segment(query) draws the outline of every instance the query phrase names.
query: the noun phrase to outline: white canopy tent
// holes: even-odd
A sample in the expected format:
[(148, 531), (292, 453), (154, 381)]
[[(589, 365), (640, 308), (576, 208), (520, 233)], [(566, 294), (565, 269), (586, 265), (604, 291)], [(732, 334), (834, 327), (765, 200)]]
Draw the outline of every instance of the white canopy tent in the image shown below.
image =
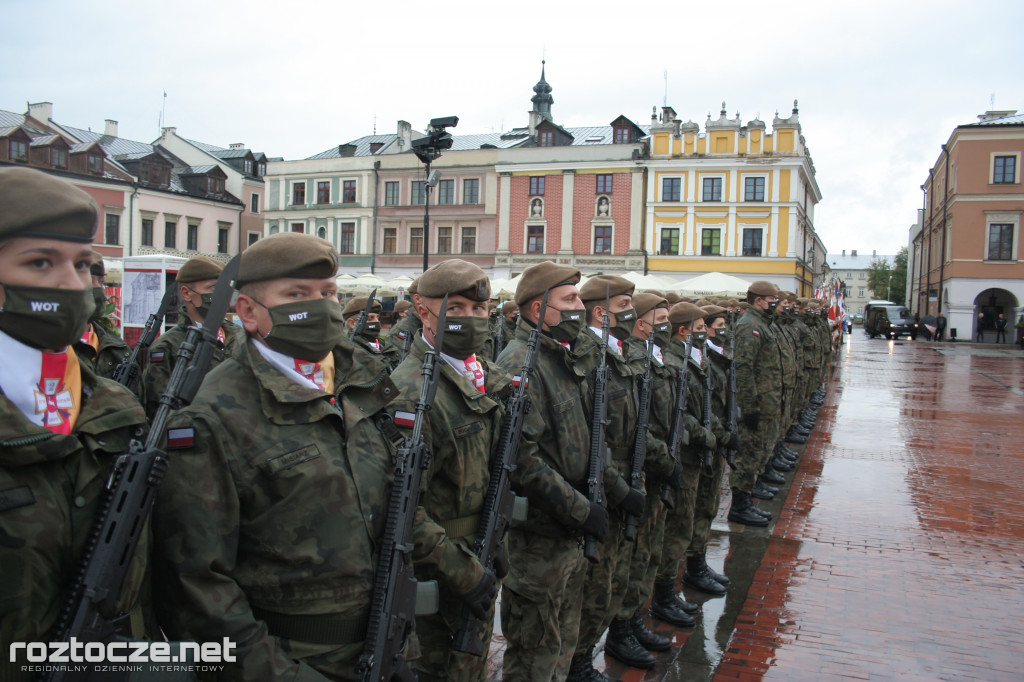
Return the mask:
[(719, 297), (744, 298), (751, 282), (735, 276), (719, 272), (711, 272), (679, 283), (670, 290), (681, 295), (696, 298)]

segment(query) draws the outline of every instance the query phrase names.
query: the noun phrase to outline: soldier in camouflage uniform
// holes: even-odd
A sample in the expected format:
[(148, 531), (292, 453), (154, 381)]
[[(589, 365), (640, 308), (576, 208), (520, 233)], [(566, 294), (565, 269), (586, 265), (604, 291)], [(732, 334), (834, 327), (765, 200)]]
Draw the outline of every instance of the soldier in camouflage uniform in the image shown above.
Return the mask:
[(110, 378), (120, 363), (130, 355), (131, 350), (121, 337), (104, 323), (106, 300), (104, 289), (105, 269), (102, 256), (95, 252), (90, 270), (92, 282), (92, 293), (96, 308), (91, 316), (86, 331), (74, 344), (75, 353), (81, 361), (86, 362), (96, 374), (105, 378)]
[(663, 348), (668, 346), (671, 336), (668, 300), (659, 294), (643, 293), (633, 297), (632, 302), (638, 318), (632, 335), (626, 342), (641, 360), (636, 370), (641, 377), (646, 371), (646, 361), (650, 343), (651, 391), (646, 457), (644, 469), (646, 476), (646, 505), (638, 526), (630, 569), (628, 589), (617, 617), (629, 621), (634, 637), (648, 652), (667, 651), (672, 647), (670, 639), (652, 632), (643, 621), (640, 610), (651, 596), (663, 548), (663, 537), (667, 508), (660, 500), (664, 484), (679, 489), (682, 468), (670, 454), (667, 444), (674, 414), (675, 373), (665, 362)]
[[(530, 332), (540, 323), (542, 329), (537, 364), (526, 389), (532, 405), (525, 418), (513, 486), (530, 501), (527, 521), (513, 523), (507, 542), (511, 569), (502, 589), (501, 622), (507, 645), (503, 659), (503, 680), (565, 680), (577, 642), (586, 570), (581, 541), (585, 533), (603, 541), (608, 529), (608, 514), (603, 506), (589, 501), (585, 492), (588, 464), (589, 431), (587, 426), (592, 407), (592, 397), (586, 375), (573, 353), (586, 314), (576, 286), (581, 276), (577, 269), (547, 261), (525, 269), (514, 297), (521, 313), (515, 333), (500, 356), (497, 364), (511, 374), (518, 374), (523, 366)], [(541, 298), (549, 290), (548, 307), (540, 318)]]
[(455, 651), (452, 645), (467, 609), (486, 624), (484, 651), (489, 648), (498, 580), (508, 573), (508, 558), (501, 554), (495, 566), (483, 567), (472, 549), (481, 520), (480, 513), (490, 480), (491, 457), (497, 450), (506, 401), (512, 390), (511, 377), (479, 354), (487, 334), (487, 301), (490, 287), (485, 273), (478, 266), (459, 259), (449, 259), (427, 270), (420, 278), (418, 310), (424, 322), (423, 333), (416, 336), (409, 354), (391, 375), (400, 395), (387, 409), (403, 432), (411, 428), (423, 378), (421, 370), (428, 342), (433, 347), (443, 296), (448, 293), (447, 321), (436, 371), (440, 372), (436, 393), (422, 430), (431, 456), (422, 480), (423, 494), (414, 533), (415, 549), (413, 556), (419, 580), (437, 580), (440, 588), (440, 613), (416, 618), (416, 631), (422, 653), (415, 666), (420, 680), (485, 680), (487, 658)]
[(705, 346), (710, 364), (709, 368), (712, 391), (711, 403), (714, 423), (718, 425), (716, 432), (717, 446), (714, 451), (711, 470), (701, 467), (694, 513), (693, 529), (689, 546), (686, 551), (687, 561), (683, 581), (685, 585), (701, 592), (715, 596), (724, 595), (731, 582), (728, 577), (709, 566), (706, 560), (706, 551), (710, 536), (712, 522), (717, 515), (727, 451), (738, 449), (739, 443), (738, 434), (729, 433), (726, 407), (728, 384), (728, 375), (731, 357), (726, 346), (727, 309), (713, 305), (702, 307), (708, 316), (705, 320), (708, 336)]
[(742, 418), (740, 425), (741, 448), (736, 458), (736, 469), (730, 476), (732, 498), (729, 520), (751, 526), (767, 526), (769, 522), (768, 512), (762, 512), (750, 499), (758, 476), (771, 454), (778, 436), (778, 423), (781, 417), (782, 353), (777, 333), (771, 322), (778, 303), (777, 288), (770, 281), (756, 281), (749, 286), (747, 296), (748, 310), (737, 322), (735, 332), (736, 342), (735, 357), (737, 380), (737, 402)]
[[(662, 558), (658, 569), (651, 612), (656, 618), (680, 627), (692, 627), (695, 621), (692, 615), (700, 609), (697, 605), (686, 601), (676, 590), (676, 578), (693, 538), (705, 449), (717, 447), (717, 420), (712, 418), (712, 429), (703, 426), (703, 396), (705, 388), (705, 373), (708, 369), (706, 356), (702, 351), (706, 330), (706, 312), (694, 304), (680, 301), (669, 310), (669, 319), (672, 329), (672, 337), (665, 354), (666, 362), (678, 377), (686, 369), (687, 376), (685, 427), (688, 439), (684, 438), (680, 446), (679, 459), (682, 466), (681, 487), (673, 493), (673, 508), (668, 512), (665, 526)], [(690, 355), (686, 357), (686, 344), (689, 339), (691, 343)]]
[[(112, 463), (129, 449), (130, 440), (145, 437), (146, 418), (136, 398), (120, 385), (96, 375), (87, 362), (80, 360), (71, 346), (85, 328), (94, 303), (90, 284), (91, 244), (97, 222), (97, 207), (88, 194), (64, 181), (25, 167), (0, 169), (0, 354), (5, 359), (0, 365), (0, 538), (0, 679), (20, 682), (35, 679), (35, 674), (21, 667), (27, 664), (24, 649), (13, 662), (8, 654), (11, 643), (48, 641), (87, 542)], [(129, 615), (118, 634), (139, 637), (144, 635), (140, 594), (148, 561), (149, 532), (143, 534), (122, 589), (119, 610)]]
[[(176, 325), (163, 333), (149, 349), (148, 363), (142, 375), (141, 388), (142, 401), (148, 415), (151, 419), (159, 406), (159, 400), (173, 371), (179, 346), (183, 341), (190, 326), (202, 324), (209, 307), (216, 281), (224, 267), (223, 263), (204, 256), (198, 256), (191, 259), (182, 266), (176, 277), (176, 283), (179, 287), (179, 296), (185, 302), (179, 312)], [(214, 349), (210, 364), (211, 370), (229, 357), (240, 351), (244, 343), (244, 332), (236, 325), (225, 321), (218, 333), (218, 348)]]
[(411, 347), (412, 340), (417, 332), (422, 328), (422, 322), (416, 310), (416, 302), (418, 287), (418, 277), (409, 285), (408, 292), (412, 299), (402, 318), (390, 328), (385, 344), (384, 352), (395, 366), (400, 362)]
[(174, 414), (167, 428), (171, 465), (153, 514), (158, 551), (154, 584), (162, 627), (169, 637), (206, 642), (227, 639), (237, 644), (237, 659), (220, 676), (231, 680), (355, 680), (369, 614), (377, 556), (375, 549), (383, 531), (393, 470), (391, 445), (401, 439), (384, 409), (398, 393), (385, 371), (355, 361), (355, 349), (343, 339), (344, 327), (336, 297), (337, 252), (328, 241), (300, 233), (283, 233), (261, 240), (242, 254), (237, 281), (240, 288), (236, 308), (248, 339), (238, 354), (212, 370), (190, 407)]
[[(574, 352), (581, 357), (590, 371), (597, 367), (603, 352), (606, 356), (610, 377), (607, 388), (607, 425), (605, 431), (605, 440), (610, 457), (604, 468), (604, 488), (610, 516), (610, 531), (601, 549), (601, 561), (589, 567), (581, 618), (580, 634), (570, 680), (593, 674), (591, 652), (606, 628), (612, 626), (606, 642), (606, 652), (630, 666), (652, 668), (656, 660), (635, 638), (629, 620), (616, 620), (628, 589), (633, 543), (625, 538), (624, 529), (627, 515), (642, 516), (644, 509), (644, 488), (634, 489), (628, 483), (638, 415), (637, 377), (634, 363), (643, 356), (622, 343), (633, 331), (637, 317), (631, 301), (635, 286), (626, 278), (610, 275), (599, 275), (590, 279), (581, 289), (580, 296), (586, 307), (589, 326), (581, 334)], [(607, 345), (602, 345), (602, 320), (605, 309), (609, 312), (610, 326)]]
[(358, 348), (357, 362), (367, 362), (378, 366), (391, 373), (396, 365), (392, 365), (390, 357), (384, 353), (384, 342), (380, 340), (380, 324), (379, 317), (381, 309), (380, 301), (375, 300), (368, 315), (362, 333), (355, 334), (355, 327), (360, 315), (365, 308), (368, 300), (368, 296), (356, 296), (349, 300), (342, 310), (342, 315), (344, 319), (349, 340)]

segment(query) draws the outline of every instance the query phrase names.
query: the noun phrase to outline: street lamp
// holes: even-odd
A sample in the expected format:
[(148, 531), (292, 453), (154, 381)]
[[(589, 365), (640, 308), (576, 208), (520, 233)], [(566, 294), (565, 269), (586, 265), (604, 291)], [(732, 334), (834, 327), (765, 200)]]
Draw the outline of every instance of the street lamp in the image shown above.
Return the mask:
[(457, 116), (450, 116), (432, 119), (428, 127), (428, 136), (411, 141), (412, 150), (425, 165), (424, 199), (425, 203), (423, 233), (423, 271), (428, 270), (429, 236), (429, 203), (430, 191), (437, 183), (440, 177), (440, 172), (431, 173), (430, 166), (432, 162), (441, 156), (441, 151), (452, 148), (453, 140), (451, 134), (445, 131), (449, 127), (456, 127), (459, 120)]

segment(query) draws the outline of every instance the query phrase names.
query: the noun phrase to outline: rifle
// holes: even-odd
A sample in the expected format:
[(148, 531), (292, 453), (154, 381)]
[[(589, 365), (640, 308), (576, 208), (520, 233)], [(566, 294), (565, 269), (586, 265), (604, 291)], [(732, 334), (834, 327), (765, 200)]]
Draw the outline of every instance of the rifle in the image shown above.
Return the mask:
[(495, 338), (493, 358), (495, 362), (505, 346), (504, 332), (504, 327), (505, 319), (499, 308), (499, 313), (497, 319), (498, 327)]
[[(610, 369), (607, 364), (608, 337), (610, 325), (608, 309), (609, 305), (609, 297), (606, 290), (606, 303), (602, 320), (602, 331), (599, 366), (595, 369), (594, 394), (587, 484), (588, 488), (588, 498), (591, 503), (605, 505), (605, 492), (603, 486), (603, 477), (607, 446), (605, 440), (605, 428), (609, 421), (607, 417), (607, 385), (610, 378)], [(588, 534), (585, 538), (584, 555), (589, 562), (594, 563), (600, 562), (600, 552), (597, 539)]]
[[(652, 359), (654, 343), (652, 338), (648, 338), (647, 343), (646, 371), (641, 380), (638, 421), (631, 461), (631, 477), (630, 482), (631, 488), (643, 494), (643, 468), (645, 463), (647, 446), (646, 438), (649, 427), (650, 399), (653, 386), (652, 367)], [(626, 519), (625, 538), (631, 541), (635, 540), (638, 520), (636, 516), (629, 514)]]
[[(406, 356), (410, 348), (414, 331), (410, 328), (406, 330), (400, 357), (400, 363)], [(409, 315), (413, 314), (413, 310), (410, 310)]]
[[(491, 463), (489, 484), (480, 513), (481, 522), (473, 550), (486, 570), (491, 570), (512, 518), (516, 500), (510, 486), (510, 475), (516, 469), (520, 439), (526, 415), (530, 409), (531, 401), (527, 391), (530, 376), (536, 367), (540, 343), (540, 332), (546, 313), (549, 290), (545, 290), (542, 300), (537, 325), (531, 331), (527, 344), (524, 362), (518, 377), (514, 377), (515, 390), (506, 402), (506, 413), (502, 424), (498, 449)], [(463, 607), (462, 626), (455, 636), (454, 650), (483, 657), (487, 651), (486, 644), (482, 639), (486, 624), (474, 617), (468, 607)]]
[(362, 311), (360, 312), (352, 332), (352, 337), (360, 335), (364, 330), (371, 310), (374, 303), (377, 289), (375, 288), (371, 293), (368, 298), (366, 305)]
[[(712, 369), (710, 366), (710, 359), (707, 359), (707, 365), (704, 372), (703, 411), (703, 424), (704, 428), (710, 431), (712, 414), (711, 413), (712, 381)], [(703, 462), (705, 469), (710, 473), (713, 467), (713, 458), (714, 452), (712, 448), (706, 447), (704, 451)], [(701, 350), (702, 360), (706, 357), (706, 344)]]
[(421, 369), (421, 383), (411, 435), (397, 450), (395, 457), (395, 474), (390, 495), (385, 529), (380, 542), (381, 549), (375, 573), (374, 584), (364, 649), (359, 659), (358, 670), (360, 682), (389, 682), (393, 680), (411, 681), (416, 679), (405, 658), (404, 647), (414, 627), (417, 605), (418, 582), (415, 577), (412, 558), (414, 518), (419, 505), (422, 475), (429, 465), (430, 454), (422, 434), (426, 414), (435, 397), (440, 370), (438, 357), (447, 323), (446, 316), (448, 297), (446, 293), (442, 303), (433, 348), (428, 346)]
[(149, 316), (140, 338), (132, 350), (115, 369), (111, 379), (133, 391), (140, 374), (139, 356), (152, 345), (156, 338), (160, 328), (171, 304), (175, 299), (175, 291), (173, 286), (167, 288), (157, 311)]
[[(670, 457), (677, 463), (679, 459), (678, 453), (681, 445), (689, 443), (689, 435), (686, 430), (685, 423), (685, 415), (689, 370), (688, 360), (690, 356), (692, 345), (692, 332), (684, 346), (683, 367), (676, 379), (676, 400), (673, 418), (668, 441), (668, 449)], [(662, 484), (661, 500), (668, 509), (675, 509), (670, 484), (666, 482)]]
[[(728, 386), (726, 411), (728, 420), (727, 425), (730, 435), (738, 435), (737, 412), (737, 398), (735, 351), (734, 312), (730, 311), (728, 315), (728, 333), (730, 364), (728, 374)], [(736, 468), (735, 457), (737, 450), (728, 448), (725, 459), (732, 470)]]
[[(158, 446), (165, 433), (166, 422), (172, 410), (190, 402), (199, 388), (194, 377), (205, 375), (214, 348), (218, 329), (230, 304), (232, 283), (238, 272), (239, 259), (236, 255), (224, 269), (218, 279), (212, 303), (203, 329), (191, 325), (178, 351), (175, 366), (154, 416), (145, 443), (133, 438), (127, 454), (120, 455), (114, 463), (105, 486), (106, 493), (100, 503), (75, 582), (63, 606), (54, 631), (53, 642), (106, 642), (117, 634), (117, 622), (125, 616), (117, 611), (122, 586), (157, 493), (167, 471), (168, 457)], [(54, 666), (43, 679), (49, 682), (68, 682), (87, 679), (90, 671), (69, 670), (75, 666)]]

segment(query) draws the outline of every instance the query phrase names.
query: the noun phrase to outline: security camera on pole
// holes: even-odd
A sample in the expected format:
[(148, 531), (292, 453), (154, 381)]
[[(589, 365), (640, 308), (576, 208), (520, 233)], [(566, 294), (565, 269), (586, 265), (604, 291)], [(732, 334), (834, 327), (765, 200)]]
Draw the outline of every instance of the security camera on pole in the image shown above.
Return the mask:
[(428, 270), (429, 236), (429, 198), (431, 189), (437, 184), (441, 175), (439, 171), (431, 172), (430, 167), (432, 161), (440, 157), (442, 151), (452, 147), (453, 141), (451, 134), (445, 131), (449, 127), (456, 127), (458, 122), (457, 115), (432, 119), (428, 127), (428, 136), (412, 141), (412, 148), (417, 157), (425, 164), (425, 205), (423, 231), (423, 271)]

